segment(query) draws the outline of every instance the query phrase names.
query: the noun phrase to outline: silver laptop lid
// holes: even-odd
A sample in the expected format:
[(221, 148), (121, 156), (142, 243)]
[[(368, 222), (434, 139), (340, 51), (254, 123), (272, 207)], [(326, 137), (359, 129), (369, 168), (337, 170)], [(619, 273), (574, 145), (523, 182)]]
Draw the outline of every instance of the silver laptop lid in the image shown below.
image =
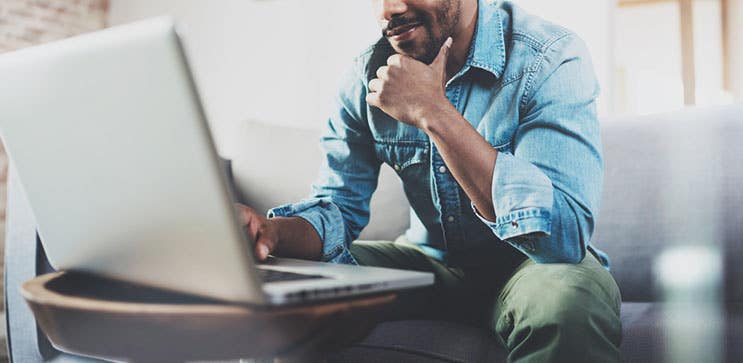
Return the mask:
[(48, 257), (55, 268), (87, 271), (134, 282), (234, 301), (265, 303), (265, 298), (256, 276), (250, 249), (241, 232), (195, 88), (171, 18), (157, 18), (19, 51), (0, 55), (0, 131), (31, 204)]

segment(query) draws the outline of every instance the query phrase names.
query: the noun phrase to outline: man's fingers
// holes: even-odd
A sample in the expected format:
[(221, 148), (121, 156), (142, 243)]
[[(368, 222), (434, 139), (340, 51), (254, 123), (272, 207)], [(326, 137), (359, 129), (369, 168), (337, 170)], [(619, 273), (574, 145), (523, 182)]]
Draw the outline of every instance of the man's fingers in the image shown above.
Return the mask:
[(266, 238), (260, 238), (256, 241), (255, 248), (255, 253), (257, 258), (261, 261), (265, 260), (267, 258), (271, 251), (272, 247)]
[(381, 66), (383, 67), (379, 67), (376, 73), (378, 79), (385, 80), (389, 80), (389, 76), (388, 71), (389, 73), (389, 67), (387, 66)]
[(444, 43), (441, 48), (437, 56), (431, 64), (432, 68), (445, 72), (449, 53), (453, 41), (450, 36)]
[(382, 90), (383, 82), (380, 78), (376, 78), (370, 81), (368, 86), (370, 91), (373, 92), (379, 92)]
[(250, 240), (255, 241), (258, 237), (260, 225), (260, 223), (257, 223), (255, 219), (252, 219), (247, 222), (243, 227), (247, 234)]
[(276, 235), (273, 233), (270, 225), (270, 221), (265, 221), (257, 230), (253, 239), (255, 242), (255, 253), (258, 259), (262, 261), (266, 259), (271, 252), (275, 249), (278, 242), (276, 239)]
[(377, 93), (368, 93), (366, 97), (366, 101), (369, 106), (378, 107), (376, 108), (381, 108), (381, 104), (379, 98), (379, 94)]
[(403, 56), (399, 54), (395, 54), (391, 56), (390, 56), (387, 61), (388, 66), (394, 66), (401, 67), (402, 65)]
[(253, 209), (247, 206), (240, 204), (235, 204), (236, 208), (238, 209), (238, 213), (240, 220), (243, 225), (246, 225), (250, 223), (255, 212)]
[(259, 232), (261, 225), (260, 216), (251, 208), (240, 204), (236, 204), (239, 210), (240, 219), (244, 229), (250, 239), (254, 241), (259, 237)]
[(255, 257), (261, 261), (265, 260), (274, 249), (278, 242), (276, 232), (270, 221), (251, 208), (241, 204), (236, 204), (245, 233), (249, 240), (253, 243), (254, 253)]

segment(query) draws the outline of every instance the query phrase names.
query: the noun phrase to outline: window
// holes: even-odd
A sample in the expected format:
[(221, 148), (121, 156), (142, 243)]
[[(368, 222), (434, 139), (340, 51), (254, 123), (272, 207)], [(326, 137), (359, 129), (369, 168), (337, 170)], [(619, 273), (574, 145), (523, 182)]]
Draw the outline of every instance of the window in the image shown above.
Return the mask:
[(723, 28), (723, 0), (620, 0), (617, 8), (614, 33), (615, 75), (614, 109), (618, 113), (645, 114), (677, 109), (687, 105), (710, 105), (730, 102), (732, 97), (724, 91)]

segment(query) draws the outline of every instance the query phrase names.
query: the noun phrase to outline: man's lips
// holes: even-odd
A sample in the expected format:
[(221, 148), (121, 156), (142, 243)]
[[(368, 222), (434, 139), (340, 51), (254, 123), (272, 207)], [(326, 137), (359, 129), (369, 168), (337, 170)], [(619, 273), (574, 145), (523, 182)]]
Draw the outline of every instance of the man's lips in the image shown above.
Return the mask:
[(421, 24), (419, 23), (409, 23), (411, 24), (407, 24), (399, 26), (387, 31), (386, 33), (387, 37), (395, 37), (404, 34), (413, 30)]

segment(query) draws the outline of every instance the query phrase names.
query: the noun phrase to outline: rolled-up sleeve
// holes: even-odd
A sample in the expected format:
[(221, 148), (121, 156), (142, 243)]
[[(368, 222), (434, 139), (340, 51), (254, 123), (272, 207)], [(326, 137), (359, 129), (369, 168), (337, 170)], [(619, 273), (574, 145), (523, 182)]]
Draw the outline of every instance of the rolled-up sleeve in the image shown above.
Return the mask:
[(601, 154), (600, 133), (595, 104), (598, 93), (598, 86), (589, 55), (583, 42), (573, 35), (565, 35), (548, 47), (528, 82), (520, 107), (522, 116), (512, 144), (512, 153), (503, 152), (498, 154), (493, 174), (492, 197), (496, 220), (491, 222), (475, 211), (476, 215), (489, 227), (498, 238), (516, 247), (537, 263), (579, 263), (584, 257), (593, 232), (594, 222), (598, 210), (603, 179), (603, 162)]
[(323, 251), (322, 260), (328, 262), (351, 264), (355, 264), (355, 261), (346, 248), (344, 228), (344, 220), (339, 208), (328, 198), (312, 198), (303, 201), (274, 208), (268, 211), (268, 218), (281, 217), (298, 217), (303, 219), (310, 223), (317, 232), (323, 242)]
[(554, 189), (549, 178), (535, 166), (510, 154), (500, 153), (497, 159), (497, 166), (494, 172), (492, 185), (494, 210), (497, 217), (495, 223), (489, 221), (482, 217), (475, 208), (476, 215), (493, 230), (500, 239), (505, 240), (524, 235), (549, 235), (550, 231)]
[(336, 102), (334, 114), (329, 118), (323, 133), (320, 144), (324, 157), (310, 196), (301, 202), (282, 206), (269, 210), (268, 217), (300, 217), (309, 222), (317, 232), (323, 242), (323, 253), (322, 260), (326, 262), (352, 264), (356, 263), (348, 248), (368, 223), (370, 213), (369, 208), (371, 196), (376, 189), (381, 162), (376, 156), (370, 131), (366, 123), (365, 106), (366, 88), (357, 62), (344, 76)]

